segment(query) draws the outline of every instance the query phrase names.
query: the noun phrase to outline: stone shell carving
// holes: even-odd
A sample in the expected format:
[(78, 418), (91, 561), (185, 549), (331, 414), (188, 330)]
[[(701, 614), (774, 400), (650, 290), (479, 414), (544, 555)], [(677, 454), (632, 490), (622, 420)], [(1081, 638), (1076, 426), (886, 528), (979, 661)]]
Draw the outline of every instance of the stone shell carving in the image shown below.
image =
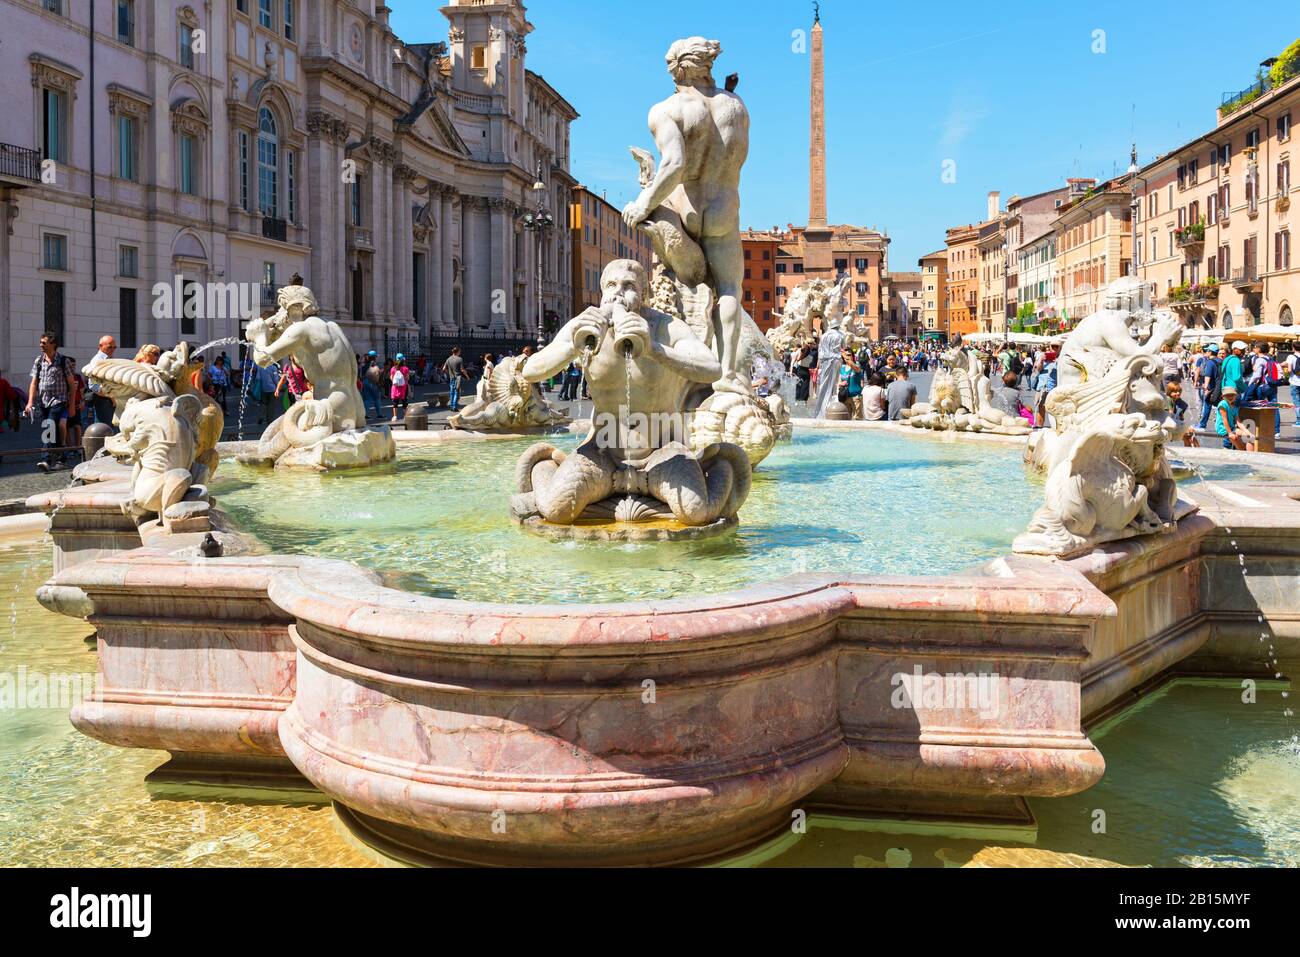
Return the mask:
[[(718, 443), (696, 453), (677, 443), (670, 443), (654, 453), (640, 469), (619, 468), (613, 461), (605, 471), (593, 465), (581, 470), (559, 471), (570, 456), (543, 442), (531, 448), (517, 463), (516, 477), (517, 491), (511, 506), (519, 521), (538, 516), (551, 524), (572, 525), (583, 520), (635, 522), (674, 521), (685, 527), (705, 527), (735, 519), (749, 493), (752, 479), (749, 461), (743, 450), (728, 443)], [(584, 450), (590, 462), (598, 463), (609, 454), (588, 444)], [(592, 495), (592, 489), (613, 487), (612, 495)], [(590, 505), (582, 506), (584, 500), (595, 498)]]
[(533, 385), (523, 378), (522, 371), (526, 361), (524, 357), (507, 357), (498, 363), (480, 380), (476, 401), (462, 411), (451, 416), (447, 423), (454, 429), (483, 432), (511, 432), (555, 426), (567, 421), (565, 417), (551, 408)]

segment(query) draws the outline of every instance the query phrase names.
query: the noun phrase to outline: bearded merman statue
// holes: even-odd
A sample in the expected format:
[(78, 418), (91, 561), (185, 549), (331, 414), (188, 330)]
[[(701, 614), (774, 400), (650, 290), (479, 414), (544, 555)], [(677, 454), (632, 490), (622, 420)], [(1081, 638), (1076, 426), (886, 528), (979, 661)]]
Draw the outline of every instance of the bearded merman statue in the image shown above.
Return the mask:
[(722, 371), (716, 354), (693, 333), (685, 321), (643, 306), (647, 280), (643, 266), (631, 260), (617, 260), (606, 267), (601, 279), (602, 305), (590, 308), (564, 326), (551, 344), (529, 359), (522, 374), (528, 382), (541, 382), (576, 360), (584, 365), (594, 406), (590, 433), (576, 451), (567, 455), (544, 443), (533, 447), (518, 461), (517, 493), (512, 502), (515, 518), (536, 531), (571, 528), (580, 524), (644, 526), (594, 532), (592, 537), (672, 537), (686, 529), (719, 528), (732, 524), (750, 489), (751, 469), (744, 450), (730, 443), (717, 443), (697, 452), (690, 448), (689, 394), (701, 384), (714, 382)]

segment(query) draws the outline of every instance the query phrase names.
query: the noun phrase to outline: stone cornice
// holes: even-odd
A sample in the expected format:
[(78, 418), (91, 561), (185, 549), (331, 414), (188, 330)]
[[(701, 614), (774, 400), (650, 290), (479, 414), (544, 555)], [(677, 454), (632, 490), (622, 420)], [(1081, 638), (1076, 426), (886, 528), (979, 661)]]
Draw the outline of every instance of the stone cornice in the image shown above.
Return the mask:
[(131, 116), (141, 118), (147, 117), (152, 108), (152, 100), (145, 95), (116, 83), (111, 83), (106, 87), (109, 103), (110, 114)]
[(28, 57), (32, 72), (32, 87), (46, 86), (67, 92), (75, 97), (77, 84), (83, 77), (81, 71), (74, 67), (38, 53), (33, 53)]

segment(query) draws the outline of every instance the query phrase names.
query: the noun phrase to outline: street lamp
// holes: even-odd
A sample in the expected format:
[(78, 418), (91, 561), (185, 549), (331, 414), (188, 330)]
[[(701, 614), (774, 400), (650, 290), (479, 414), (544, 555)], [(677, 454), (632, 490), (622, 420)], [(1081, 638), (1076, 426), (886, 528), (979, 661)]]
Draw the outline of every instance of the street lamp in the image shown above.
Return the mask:
[(554, 217), (546, 204), (547, 187), (543, 180), (543, 163), (539, 160), (537, 165), (536, 180), (532, 188), (536, 202), (536, 208), (525, 212), (522, 217), (523, 227), (536, 235), (537, 265), (537, 306), (538, 310), (537, 331), (537, 346), (539, 351), (545, 347), (545, 319), (543, 289), (543, 248), (546, 233), (556, 226)]

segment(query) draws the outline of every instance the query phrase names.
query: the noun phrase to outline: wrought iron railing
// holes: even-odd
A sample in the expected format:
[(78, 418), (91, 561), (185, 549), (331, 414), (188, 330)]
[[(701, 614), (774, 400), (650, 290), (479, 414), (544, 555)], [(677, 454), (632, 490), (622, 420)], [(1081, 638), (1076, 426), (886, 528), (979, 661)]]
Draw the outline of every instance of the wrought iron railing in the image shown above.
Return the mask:
[(288, 236), (288, 221), (281, 219), (265, 217), (262, 220), (262, 236), (266, 238), (283, 242), (287, 242)]
[(506, 352), (518, 355), (526, 345), (536, 348), (536, 336), (522, 336), (514, 332), (483, 330), (476, 330), (462, 334), (443, 334), (435, 335), (416, 333), (386, 332), (384, 339), (385, 358), (390, 358), (400, 353), (408, 357), (425, 356), (440, 365), (449, 356), (454, 347), (460, 347), (465, 358), (476, 364), (482, 355), (489, 352), (498, 356)]
[(41, 154), (36, 150), (0, 142), (0, 175), (40, 182)]

